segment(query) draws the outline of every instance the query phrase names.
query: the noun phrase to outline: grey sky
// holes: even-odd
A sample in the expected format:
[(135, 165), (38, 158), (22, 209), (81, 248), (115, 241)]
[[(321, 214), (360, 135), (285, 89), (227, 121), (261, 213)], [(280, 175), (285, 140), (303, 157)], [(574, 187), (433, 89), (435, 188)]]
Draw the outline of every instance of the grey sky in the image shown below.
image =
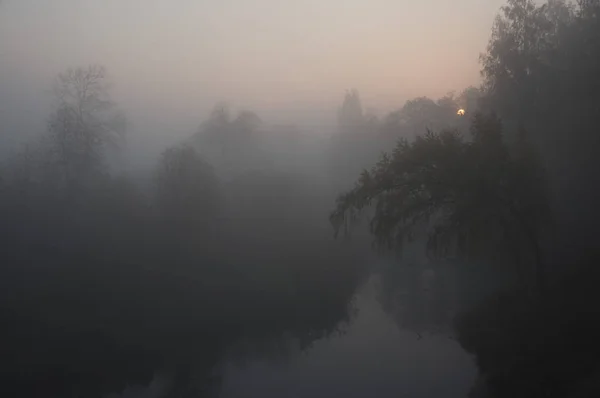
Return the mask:
[(26, 111), (24, 107), (37, 108), (53, 76), (68, 66), (101, 63), (107, 67), (115, 84), (115, 96), (135, 115), (162, 112), (170, 118), (188, 119), (191, 126), (215, 101), (228, 100), (237, 106), (254, 109), (261, 113), (287, 115), (291, 109), (332, 108), (338, 104), (345, 88), (357, 87), (367, 105), (383, 110), (399, 106), (407, 99), (419, 95), (437, 96), (479, 82), (478, 54), (485, 48), (493, 18), (504, 0), (465, 0), (458, 2), (443, 0), (306, 0), (295, 2), (271, 0), (4, 0), (0, 6), (0, 112)]

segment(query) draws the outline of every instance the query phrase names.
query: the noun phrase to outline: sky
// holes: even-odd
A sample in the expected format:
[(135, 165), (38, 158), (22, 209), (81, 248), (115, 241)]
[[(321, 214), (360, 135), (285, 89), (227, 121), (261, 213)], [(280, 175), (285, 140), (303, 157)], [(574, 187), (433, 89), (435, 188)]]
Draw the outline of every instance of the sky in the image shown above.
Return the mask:
[(26, 122), (41, 124), (40, 119), (29, 115), (43, 114), (47, 107), (52, 78), (67, 67), (94, 64), (106, 65), (114, 85), (113, 94), (140, 129), (189, 129), (198, 124), (216, 102), (227, 101), (235, 107), (257, 111), (264, 119), (280, 122), (314, 119), (317, 124), (338, 106), (346, 89), (355, 88), (360, 91), (365, 106), (381, 112), (400, 107), (407, 99), (424, 95), (435, 98), (480, 82), (478, 54), (485, 50), (493, 19), (504, 0), (465, 0), (458, 2), (443, 0), (312, 0), (292, 1), (268, 0), (1, 0), (0, 5), (0, 118), (4, 119), (5, 130), (21, 128)]

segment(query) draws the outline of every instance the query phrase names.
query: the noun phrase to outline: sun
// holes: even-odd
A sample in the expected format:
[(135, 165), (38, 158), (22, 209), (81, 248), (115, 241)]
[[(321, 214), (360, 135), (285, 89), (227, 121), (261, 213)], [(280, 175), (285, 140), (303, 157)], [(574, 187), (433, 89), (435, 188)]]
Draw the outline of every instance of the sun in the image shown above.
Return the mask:
[(465, 115), (465, 111), (464, 109), (460, 109), (457, 111), (457, 115), (459, 116), (463, 116)]

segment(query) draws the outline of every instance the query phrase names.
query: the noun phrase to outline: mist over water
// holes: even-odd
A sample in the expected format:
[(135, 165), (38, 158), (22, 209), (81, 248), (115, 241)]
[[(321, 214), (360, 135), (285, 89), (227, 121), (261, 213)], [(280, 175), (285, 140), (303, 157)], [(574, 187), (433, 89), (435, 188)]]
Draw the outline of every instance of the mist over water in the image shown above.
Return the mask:
[(280, 2), (274, 1), (0, 0), (0, 375), (1, 397), (179, 398), (184, 397), (365, 397), (570, 398), (600, 396), (598, 298), (598, 144), (600, 3), (596, 0), (393, 1), (373, 0)]

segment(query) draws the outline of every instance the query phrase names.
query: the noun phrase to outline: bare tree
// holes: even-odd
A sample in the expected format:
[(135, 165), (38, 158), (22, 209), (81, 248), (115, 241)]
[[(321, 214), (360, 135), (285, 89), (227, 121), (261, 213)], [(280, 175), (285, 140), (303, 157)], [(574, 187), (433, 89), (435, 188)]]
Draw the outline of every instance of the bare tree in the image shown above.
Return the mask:
[(95, 65), (84, 68), (69, 69), (58, 75), (54, 87), (54, 92), (57, 102), (57, 106), (49, 121), (49, 133), (56, 160), (63, 170), (65, 179), (69, 184), (76, 182), (88, 177), (92, 174), (102, 172), (107, 148), (117, 148), (124, 136), (126, 128), (126, 120), (108, 94), (108, 86), (105, 67)]

